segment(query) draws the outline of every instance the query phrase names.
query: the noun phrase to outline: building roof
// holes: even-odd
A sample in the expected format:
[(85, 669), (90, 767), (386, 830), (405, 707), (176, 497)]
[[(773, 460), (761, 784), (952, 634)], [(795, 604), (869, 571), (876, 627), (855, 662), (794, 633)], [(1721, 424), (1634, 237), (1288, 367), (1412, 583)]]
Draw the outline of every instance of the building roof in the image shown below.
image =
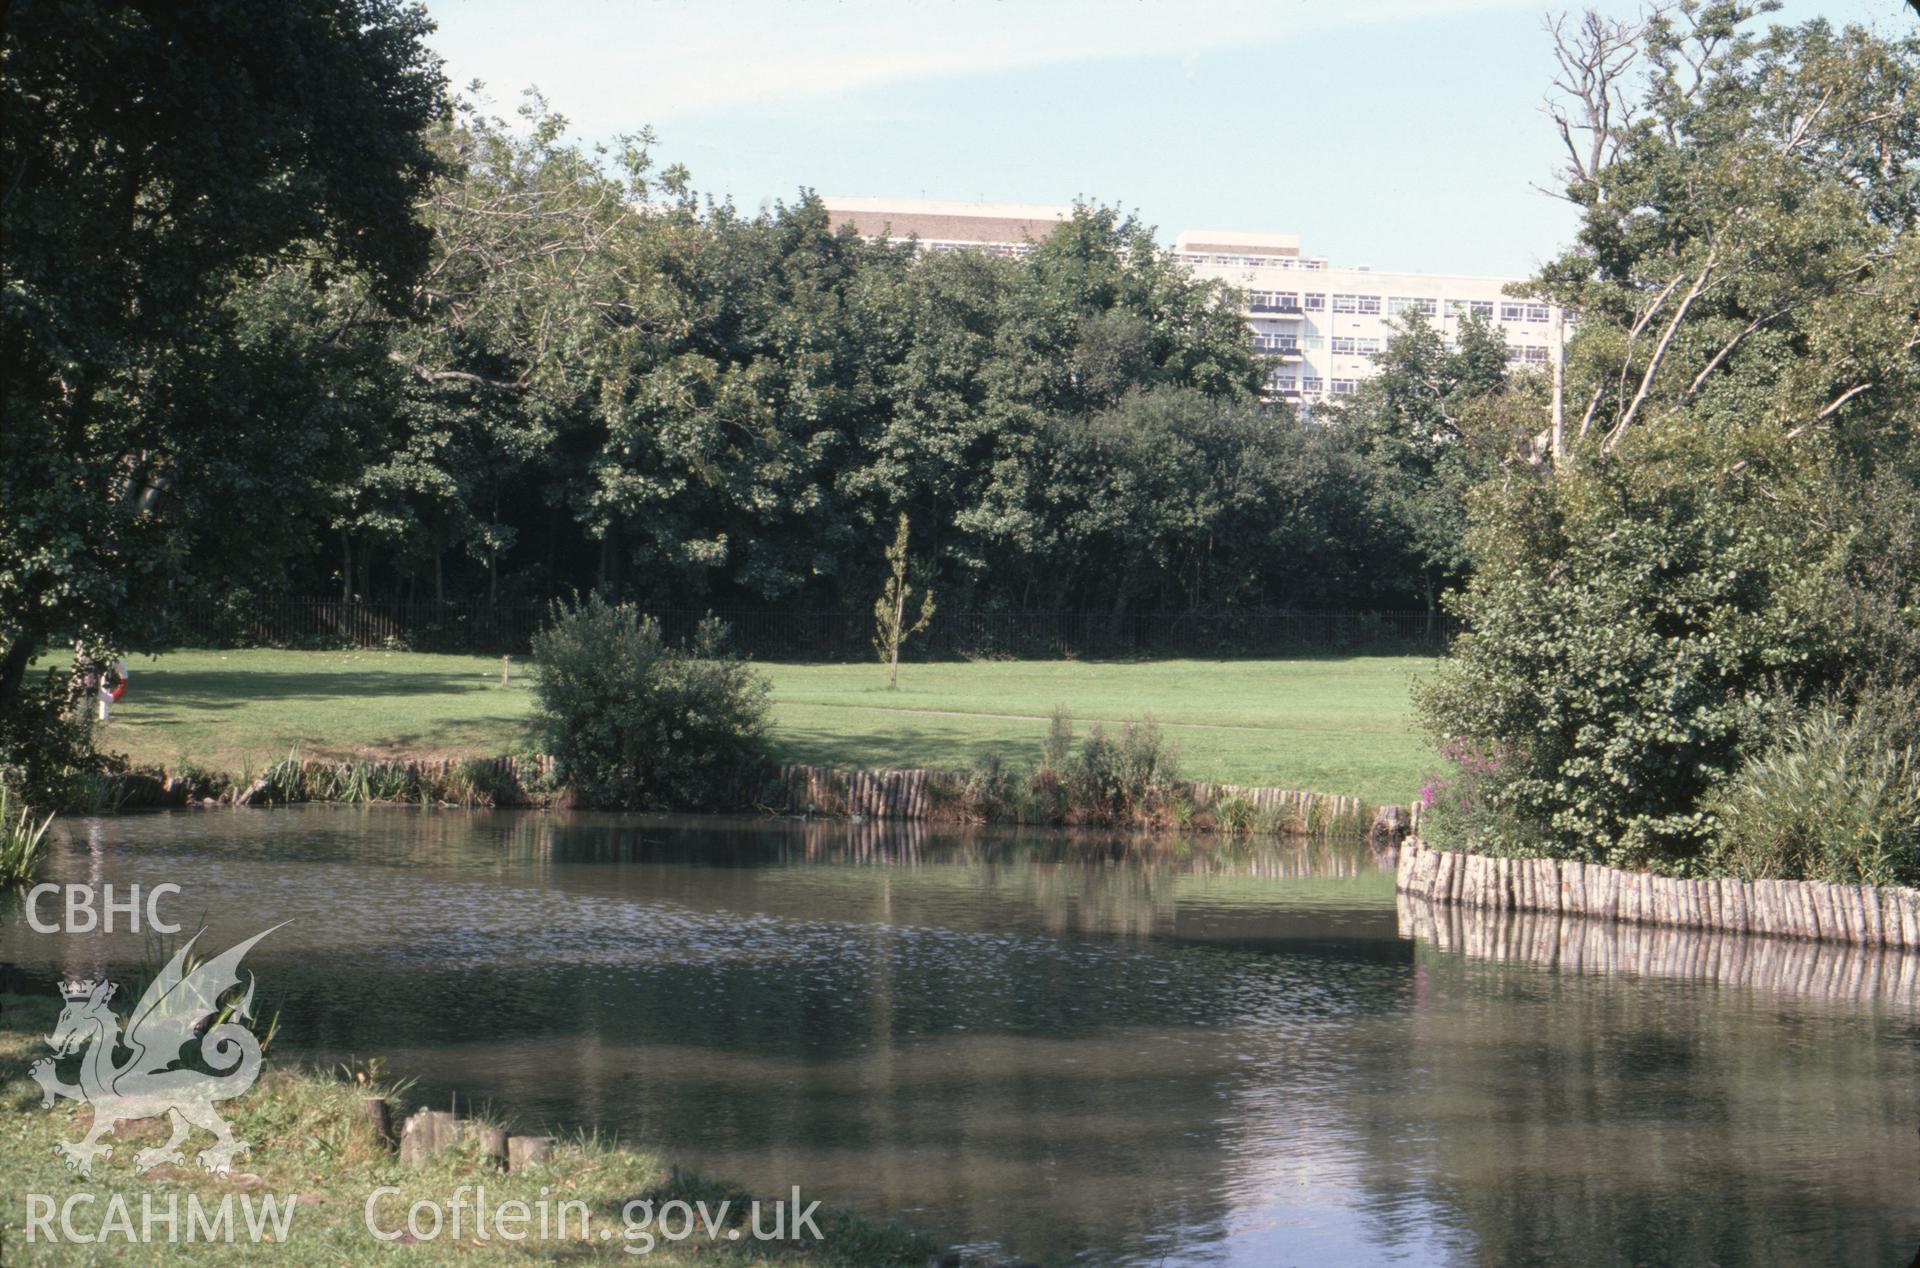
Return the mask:
[(1074, 214), (1072, 206), (833, 196), (821, 198), (834, 225), (851, 224), (862, 236), (918, 237), (922, 240), (1008, 244), (1043, 240), (1062, 221)]
[(1300, 254), (1300, 238), (1295, 234), (1209, 229), (1186, 229), (1177, 234), (1175, 248), (1176, 252), (1222, 252), (1255, 255), (1277, 255), (1296, 256)]

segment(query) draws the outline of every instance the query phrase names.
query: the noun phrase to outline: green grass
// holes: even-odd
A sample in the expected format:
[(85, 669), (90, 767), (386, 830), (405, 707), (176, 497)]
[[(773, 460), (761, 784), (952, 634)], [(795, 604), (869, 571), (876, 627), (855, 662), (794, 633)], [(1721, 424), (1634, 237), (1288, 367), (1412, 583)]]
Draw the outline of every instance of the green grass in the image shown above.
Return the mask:
[[(363, 1089), (343, 1077), (269, 1064), (258, 1085), (219, 1109), (252, 1148), (224, 1179), (201, 1171), (192, 1156), (212, 1139), (198, 1130), (185, 1145), (186, 1161), (136, 1175), (132, 1160), (139, 1149), (162, 1144), (168, 1132), (162, 1119), (123, 1125), (89, 1178), (68, 1170), (56, 1146), (83, 1137), (91, 1111), (67, 1099), (43, 1109), (39, 1088), (26, 1075), (30, 1061), (49, 1054), (44, 1038), (53, 1028), (60, 1001), (49, 997), (0, 996), (0, 1264), (70, 1263), (359, 1265), (578, 1261), (584, 1259), (686, 1268), (695, 1264), (844, 1266), (925, 1264), (934, 1246), (909, 1232), (822, 1208), (815, 1218), (823, 1236), (819, 1243), (756, 1243), (747, 1232), (737, 1241), (661, 1243), (646, 1256), (623, 1253), (623, 1207), (631, 1199), (705, 1201), (711, 1213), (728, 1200), (730, 1220), (745, 1217), (752, 1194), (673, 1168), (655, 1156), (584, 1139), (557, 1149), (549, 1164), (503, 1175), (465, 1145), (418, 1167), (404, 1167), (383, 1147), (355, 1108)], [(390, 1185), (400, 1192), (382, 1197), (375, 1213), (382, 1230), (403, 1226), (409, 1205), (424, 1198), (445, 1205), (461, 1185), (484, 1185), (491, 1210), (508, 1201), (581, 1200), (590, 1214), (589, 1238), (481, 1242), (473, 1237), (470, 1192), (463, 1238), (417, 1243), (376, 1240), (365, 1225), (366, 1202), (375, 1189)], [(99, 1232), (115, 1194), (127, 1205), (135, 1231), (141, 1226), (144, 1196), (164, 1213), (171, 1195), (179, 1213), (180, 1243), (130, 1245), (118, 1231), (103, 1245), (54, 1244), (25, 1236), (29, 1194), (47, 1195), (59, 1207), (80, 1192), (94, 1197), (75, 1206), (77, 1231)], [(270, 1195), (299, 1195), (285, 1244), (185, 1242), (189, 1196), (208, 1209), (233, 1196), (235, 1225), (244, 1229), (239, 1201)]]
[(876, 666), (774, 666), (777, 739), (791, 760), (840, 765), (958, 766), (987, 751), (1023, 763), (1036, 762), (1053, 705), (1066, 705), (1081, 732), (1088, 723), (1152, 715), (1178, 746), (1183, 776), (1217, 782), (1305, 788), (1360, 796), (1370, 801), (1407, 801), (1428, 765), (1425, 742), (1412, 727), (1409, 695), (1412, 682), (1433, 663), (1417, 657), (1353, 657), (1280, 660), (1101, 662), (1012, 661), (904, 666), (898, 691), (889, 692)]
[[(1064, 704), (1079, 727), (1152, 714), (1178, 744), (1184, 776), (1218, 782), (1299, 787), (1404, 803), (1432, 761), (1410, 721), (1409, 688), (1434, 662), (1421, 657), (1325, 657), (1276, 660), (1102, 662), (1012, 661), (904, 665), (898, 691), (888, 691), (878, 665), (763, 664), (774, 683), (775, 739), (782, 759), (843, 766), (964, 767), (988, 752), (1022, 765), (1036, 761), (1051, 707)], [(403, 652), (180, 651), (130, 662), (132, 689), (103, 735), (103, 746), (147, 763), (238, 771), (262, 767), (296, 749), (312, 757), (497, 755), (526, 745), (532, 665), (516, 661), (510, 685), (500, 685), (498, 659)]]

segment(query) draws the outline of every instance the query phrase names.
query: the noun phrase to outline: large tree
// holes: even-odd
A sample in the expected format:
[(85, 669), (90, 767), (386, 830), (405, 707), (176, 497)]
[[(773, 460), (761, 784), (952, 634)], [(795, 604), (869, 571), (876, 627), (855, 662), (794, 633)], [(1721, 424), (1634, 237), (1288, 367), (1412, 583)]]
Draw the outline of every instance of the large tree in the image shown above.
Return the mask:
[[(1461, 608), (1473, 626), (1425, 702), (1431, 724), (1463, 754), (1480, 819), (1467, 827), (1481, 845), (1681, 869), (1705, 866), (1741, 826), (1716, 817), (1714, 799), (1814, 701), (1834, 702), (1837, 731), (1899, 746), (1920, 741), (1920, 560), (1912, 550), (1920, 451), (1920, 43), (1817, 22), (1753, 31), (1754, 6), (1686, 0), (1638, 28), (1636, 114), (1610, 122), (1594, 168), (1572, 171), (1567, 195), (1583, 210), (1579, 240), (1534, 285), (1580, 314), (1568, 361), (1561, 445), (1505, 471), (1477, 493), (1471, 538), (1475, 571)], [(1850, 738), (1825, 749), (1843, 765), (1814, 773), (1847, 782)]]
[(301, 461), (309, 438), (285, 445), (267, 424), (283, 403), (276, 386), (301, 344), (253, 330), (247, 297), (276, 275), (298, 274), (312, 288), (358, 285), (378, 310), (403, 311), (429, 245), (412, 207), (436, 165), (423, 138), (443, 99), (438, 63), (421, 42), (431, 27), (421, 8), (388, 0), (15, 1), (4, 9), (0, 152), (0, 375), (7, 391), (0, 475), (0, 713), (19, 707), (27, 664), (51, 640), (80, 634), (132, 646), (143, 640), (150, 579), (165, 572), (212, 470), (248, 494), (225, 505), (233, 547), (287, 515), (274, 476)]

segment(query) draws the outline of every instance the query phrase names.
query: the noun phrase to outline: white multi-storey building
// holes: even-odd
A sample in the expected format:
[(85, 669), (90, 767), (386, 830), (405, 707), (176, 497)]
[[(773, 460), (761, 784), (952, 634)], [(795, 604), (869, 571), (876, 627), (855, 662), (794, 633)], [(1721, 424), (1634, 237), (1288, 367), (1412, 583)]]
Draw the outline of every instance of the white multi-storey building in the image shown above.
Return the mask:
[(1222, 280), (1242, 292), (1256, 350), (1273, 359), (1267, 386), (1277, 396), (1306, 403), (1353, 394), (1357, 384), (1375, 371), (1375, 359), (1406, 314), (1421, 313), (1450, 340), (1469, 313), (1482, 314), (1505, 334), (1510, 363), (1545, 368), (1559, 360), (1563, 319), (1554, 305), (1504, 294), (1509, 279), (1417, 273), (1376, 272), (1366, 268), (1332, 266), (1326, 259), (1302, 255), (1296, 235), (1188, 229), (1177, 236), (1175, 252), (1198, 276)]
[[(1510, 279), (1435, 274), (1375, 272), (1365, 267), (1334, 267), (1326, 259), (1302, 255), (1297, 235), (1218, 230), (1185, 230), (1178, 235), (1174, 253), (1200, 277), (1220, 279), (1241, 292), (1255, 350), (1271, 360), (1267, 388), (1275, 396), (1310, 408), (1314, 402), (1353, 394), (1359, 382), (1375, 372), (1376, 360), (1402, 318), (1420, 312), (1450, 340), (1468, 313), (1481, 313), (1504, 333), (1512, 364), (1545, 368), (1557, 362), (1562, 344), (1563, 315), (1553, 305), (1503, 294)], [(834, 225), (851, 224), (864, 236), (916, 237), (929, 250), (982, 249), (1005, 255), (1022, 255), (1074, 211), (1071, 206), (950, 202), (900, 199), (824, 198)]]

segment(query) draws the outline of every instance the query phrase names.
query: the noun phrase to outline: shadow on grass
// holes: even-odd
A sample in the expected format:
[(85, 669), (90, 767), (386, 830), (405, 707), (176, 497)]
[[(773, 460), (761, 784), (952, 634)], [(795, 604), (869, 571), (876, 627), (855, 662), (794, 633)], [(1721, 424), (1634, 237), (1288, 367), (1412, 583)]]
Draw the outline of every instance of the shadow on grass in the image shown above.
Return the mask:
[(775, 721), (771, 742), (777, 760), (783, 763), (886, 769), (932, 768), (964, 770), (989, 755), (1012, 767), (1036, 766), (1039, 762), (1044, 725), (1009, 723), (1008, 735), (972, 736), (956, 729), (931, 729), (906, 724), (875, 728), (793, 726)]
[(174, 706), (198, 710), (228, 709), (275, 701), (409, 698), (496, 691), (499, 685), (480, 675), (427, 672), (391, 673), (365, 672), (286, 672), (246, 669), (202, 671), (153, 671), (134, 683), (154, 706)]

